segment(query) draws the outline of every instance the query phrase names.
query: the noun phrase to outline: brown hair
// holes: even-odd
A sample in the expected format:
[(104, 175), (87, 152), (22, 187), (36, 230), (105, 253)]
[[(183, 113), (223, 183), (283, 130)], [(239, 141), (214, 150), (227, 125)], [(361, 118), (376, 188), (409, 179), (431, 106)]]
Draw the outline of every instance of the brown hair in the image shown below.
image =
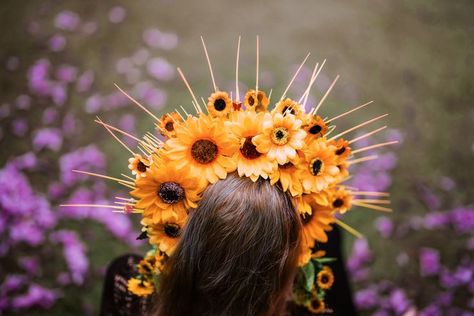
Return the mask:
[(174, 253), (170, 258), (160, 284), (160, 292), (156, 315), (164, 316), (185, 315), (281, 315), (285, 310), (287, 297), (290, 293), (296, 268), (299, 249), (300, 218), (291, 199), (279, 186), (270, 184), (268, 180), (260, 179), (254, 182), (249, 179), (230, 174), (227, 179), (219, 181), (206, 189), (197, 209), (192, 211), (180, 241)]

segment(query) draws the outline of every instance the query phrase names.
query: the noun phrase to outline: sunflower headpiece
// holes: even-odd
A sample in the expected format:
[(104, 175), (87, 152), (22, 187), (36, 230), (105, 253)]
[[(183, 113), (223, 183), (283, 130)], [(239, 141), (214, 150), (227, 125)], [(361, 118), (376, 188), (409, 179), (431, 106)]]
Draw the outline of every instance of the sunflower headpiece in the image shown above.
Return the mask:
[[(253, 182), (260, 178), (268, 179), (273, 185), (278, 185), (292, 197), (301, 216), (303, 227), (301, 234), (302, 245), (299, 260), (300, 272), (295, 280), (294, 301), (314, 312), (319, 311), (324, 304), (324, 292), (332, 285), (334, 278), (331, 271), (324, 263), (328, 261), (323, 252), (314, 250), (317, 243), (327, 242), (327, 232), (332, 229), (332, 224), (337, 224), (358, 236), (357, 232), (340, 220), (338, 214), (346, 213), (354, 205), (384, 211), (391, 211), (383, 204), (388, 204), (388, 194), (383, 192), (362, 192), (342, 184), (350, 177), (349, 166), (377, 158), (371, 155), (359, 157), (355, 155), (371, 149), (395, 143), (391, 142), (372, 145), (354, 150), (352, 146), (358, 141), (380, 131), (383, 127), (353, 139), (342, 138), (347, 134), (384, 117), (377, 117), (335, 134), (334, 121), (371, 103), (366, 103), (332, 118), (323, 118), (318, 111), (339, 77), (337, 76), (318, 104), (314, 107), (307, 109), (307, 100), (311, 89), (324, 65), (316, 63), (308, 85), (304, 93), (298, 100), (286, 97), (287, 92), (308, 58), (308, 54), (296, 72), (282, 96), (275, 101), (258, 87), (258, 40), (257, 36), (257, 66), (256, 87), (248, 91), (240, 98), (238, 84), (239, 39), (237, 53), (237, 68), (235, 98), (229, 92), (221, 90), (216, 86), (210, 60), (203, 40), (204, 51), (206, 55), (214, 88), (205, 104), (200, 104), (182, 71), (177, 69), (191, 95), (195, 114), (190, 114), (182, 107), (159, 118), (117, 86), (130, 100), (151, 115), (156, 123), (156, 128), (161, 137), (149, 132), (141, 140), (97, 119), (133, 156), (128, 160), (131, 176), (116, 178), (84, 172), (91, 175), (112, 179), (130, 189), (132, 198), (118, 198), (115, 205), (107, 207), (126, 213), (137, 213), (141, 215), (142, 237), (148, 238), (153, 249), (139, 265), (140, 275), (129, 282), (129, 289), (137, 295), (148, 295), (154, 292), (153, 286), (157, 287), (155, 276), (160, 273), (166, 260), (172, 253), (179, 239), (190, 209), (196, 208), (202, 193), (209, 185), (226, 178), (229, 173), (235, 172), (241, 177), (249, 177)], [(137, 139), (140, 153), (133, 151), (117, 138), (115, 131)]]

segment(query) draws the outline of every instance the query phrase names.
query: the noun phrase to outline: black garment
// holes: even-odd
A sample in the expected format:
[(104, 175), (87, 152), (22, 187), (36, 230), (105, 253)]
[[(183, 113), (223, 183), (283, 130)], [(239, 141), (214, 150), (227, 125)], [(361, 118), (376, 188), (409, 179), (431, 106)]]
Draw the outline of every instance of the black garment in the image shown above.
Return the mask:
[(137, 275), (138, 274), (136, 266), (142, 257), (138, 255), (129, 254), (117, 258), (110, 264), (107, 270), (105, 279), (101, 305), (100, 316), (135, 316), (146, 315), (147, 310), (151, 308), (152, 298), (142, 298), (134, 295), (127, 290), (128, 279)]

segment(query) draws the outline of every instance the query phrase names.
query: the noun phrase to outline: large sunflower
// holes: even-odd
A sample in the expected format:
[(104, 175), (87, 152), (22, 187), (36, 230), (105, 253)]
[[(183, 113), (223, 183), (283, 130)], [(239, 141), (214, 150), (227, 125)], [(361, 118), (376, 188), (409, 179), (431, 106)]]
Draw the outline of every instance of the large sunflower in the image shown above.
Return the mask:
[(253, 142), (259, 152), (266, 153), (270, 160), (276, 160), (281, 165), (283, 165), (289, 161), (296, 158), (297, 154), (296, 150), (302, 148), (304, 144), (303, 140), (306, 136), (306, 132), (300, 128), (302, 123), (301, 120), (296, 119), (294, 115), (289, 114), (284, 116), (280, 113), (274, 113), (273, 115), (266, 113), (264, 118), (262, 134), (258, 135), (253, 138)]
[(310, 199), (309, 203), (312, 209), (310, 214), (306, 213), (301, 215), (303, 227), (302, 232), (302, 239), (307, 241), (308, 244), (311, 245), (311, 241), (326, 243), (328, 239), (326, 232), (332, 230), (331, 224), (335, 222), (335, 218), (333, 212), (330, 208), (320, 206), (313, 200), (312, 202)]
[(337, 165), (337, 157), (335, 153), (335, 146), (326, 144), (328, 143), (323, 139), (317, 139), (312, 141), (302, 150), (305, 158), (303, 162), (298, 165), (299, 169), (298, 176), (301, 180), (305, 192), (320, 192), (336, 181), (336, 177), (340, 171)]
[(249, 90), (245, 95), (244, 99), (244, 103), (246, 110), (254, 111), (259, 112), (264, 112), (266, 111), (269, 104), (269, 101), (264, 91)]
[(141, 223), (145, 227), (150, 244), (156, 246), (162, 252), (169, 256), (172, 254), (177, 244), (182, 233), (182, 231), (186, 221), (186, 217), (181, 217), (176, 220), (171, 220), (164, 222), (155, 224), (148, 219), (144, 218)]
[(168, 137), (170, 138), (175, 136), (176, 134), (176, 130), (180, 127), (178, 127), (183, 121), (180, 115), (176, 112), (172, 112), (166, 114), (162, 116), (159, 124), (158, 125), (158, 129), (163, 136)]
[(232, 158), (238, 147), (238, 142), (236, 138), (225, 130), (224, 123), (219, 119), (214, 119), (208, 116), (202, 114), (199, 118), (188, 119), (185, 124), (178, 130), (175, 138), (167, 140), (166, 145), (166, 156), (171, 160), (175, 161), (178, 169), (188, 166), (190, 174), (201, 179), (201, 185), (206, 186), (208, 182), (214, 183), (221, 179), (225, 179), (228, 173), (236, 170), (236, 163)]
[(176, 168), (175, 164), (169, 163), (165, 165), (159, 160), (153, 162), (146, 177), (137, 179), (135, 183), (135, 189), (129, 193), (133, 196), (138, 199), (135, 207), (143, 209), (143, 217), (149, 219), (154, 223), (165, 222), (172, 219), (176, 219), (183, 216), (189, 208), (195, 208), (200, 197), (199, 195), (203, 188), (199, 186), (199, 180), (191, 175), (188, 170), (181, 168)]
[(299, 119), (303, 121), (305, 114), (304, 110), (301, 106), (300, 104), (293, 100), (288, 98), (285, 99), (277, 103), (275, 107), (272, 111), (272, 113), (279, 113), (283, 115), (290, 114), (294, 115)]
[(212, 93), (210, 97), (208, 98), (208, 102), (207, 106), (209, 114), (214, 117), (224, 117), (231, 111), (233, 107), (233, 103), (230, 98), (227, 92), (219, 91)]
[(227, 126), (240, 142), (240, 148), (234, 153), (233, 160), (237, 162), (237, 171), (240, 178), (244, 175), (254, 181), (260, 176), (267, 179), (269, 174), (276, 168), (276, 162), (269, 160), (267, 156), (257, 151), (256, 147), (252, 142), (253, 137), (261, 133), (264, 116), (264, 113), (258, 113), (250, 111), (243, 112), (236, 112), (231, 116), (232, 120)]

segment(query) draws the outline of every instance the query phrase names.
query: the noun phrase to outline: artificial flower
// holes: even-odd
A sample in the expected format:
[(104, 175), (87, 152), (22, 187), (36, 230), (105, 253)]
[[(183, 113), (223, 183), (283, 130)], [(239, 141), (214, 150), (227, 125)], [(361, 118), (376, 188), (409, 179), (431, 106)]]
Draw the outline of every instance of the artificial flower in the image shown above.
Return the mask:
[(132, 278), (128, 280), (128, 290), (132, 293), (138, 296), (147, 296), (152, 295), (155, 289), (152, 282), (145, 280), (141, 280), (137, 278)]
[(146, 158), (142, 157), (143, 156), (139, 154), (135, 154), (133, 158), (129, 158), (128, 162), (129, 162), (128, 168), (131, 170), (133, 175), (136, 175), (137, 178), (142, 177), (146, 177), (147, 170), (148, 170), (151, 164), (151, 159)]
[(279, 113), (283, 115), (290, 114), (294, 115), (297, 119), (303, 120), (305, 115), (304, 110), (301, 106), (301, 105), (294, 101), (288, 98), (282, 100), (277, 103), (275, 107), (272, 111), (272, 113)]
[(227, 92), (218, 91), (213, 93), (212, 93), (208, 100), (207, 106), (209, 114), (214, 117), (222, 117), (227, 115), (231, 111), (233, 107), (233, 103), (230, 98)]
[(266, 111), (269, 104), (269, 101), (266, 95), (263, 91), (249, 90), (245, 95), (244, 100), (244, 104), (247, 110), (259, 112), (264, 112)]
[(143, 219), (141, 223), (146, 229), (147, 235), (149, 239), (149, 243), (153, 245), (158, 247), (159, 250), (169, 256), (172, 254), (177, 244), (182, 233), (182, 230), (186, 221), (186, 217), (182, 217), (175, 220), (170, 220), (165, 222), (155, 223), (146, 218)]
[(326, 123), (324, 121), (319, 115), (307, 115), (303, 126), (304, 129), (307, 133), (307, 138), (312, 140), (313, 139), (319, 138), (324, 136), (328, 131), (328, 127)]
[(170, 138), (175, 136), (176, 135), (176, 131), (178, 127), (183, 121), (180, 115), (176, 112), (172, 112), (162, 116), (160, 121), (158, 123), (158, 129), (163, 136)]
[(322, 270), (317, 273), (316, 279), (318, 287), (322, 289), (330, 289), (334, 282), (334, 275), (330, 267), (326, 266), (324, 266)]

